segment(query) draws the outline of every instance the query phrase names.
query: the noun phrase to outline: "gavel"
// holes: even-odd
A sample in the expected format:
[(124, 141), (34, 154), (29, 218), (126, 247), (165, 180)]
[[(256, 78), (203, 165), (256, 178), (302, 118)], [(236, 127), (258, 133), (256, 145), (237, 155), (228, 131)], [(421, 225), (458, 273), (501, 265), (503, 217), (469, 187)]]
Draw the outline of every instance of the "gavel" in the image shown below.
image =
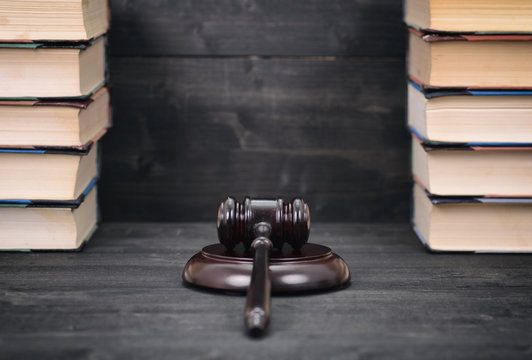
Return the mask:
[(271, 293), (301, 293), (327, 290), (349, 284), (350, 273), (347, 265), (343, 259), (326, 246), (312, 243), (307, 243), (310, 231), (310, 214), (308, 206), (300, 197), (286, 203), (281, 199), (254, 199), (246, 197), (241, 204), (229, 196), (218, 208), (217, 223), (218, 243), (205, 246), (202, 250), (191, 257), (185, 266), (182, 277), (186, 284), (216, 291), (247, 292), (244, 320), (246, 327), (252, 335), (261, 335), (268, 326), (270, 314)]
[(239, 203), (233, 197), (229, 197), (219, 205), (217, 220), (217, 230), (220, 243), (230, 250), (240, 243), (253, 254), (253, 266), (250, 283), (248, 288), (244, 320), (247, 328), (252, 334), (260, 334), (266, 329), (270, 318), (271, 284), (269, 273), (270, 252), (272, 248), (280, 250), (287, 242), (296, 252), (307, 243), (310, 230), (310, 214), (308, 205), (299, 197), (286, 204), (282, 199), (253, 199), (246, 197), (243, 203)]

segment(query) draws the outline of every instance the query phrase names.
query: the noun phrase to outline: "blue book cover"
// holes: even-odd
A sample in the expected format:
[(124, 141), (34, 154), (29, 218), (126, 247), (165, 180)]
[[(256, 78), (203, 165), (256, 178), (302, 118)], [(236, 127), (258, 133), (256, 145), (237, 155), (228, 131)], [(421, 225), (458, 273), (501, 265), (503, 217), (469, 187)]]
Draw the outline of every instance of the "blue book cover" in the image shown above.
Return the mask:
[(97, 178), (94, 178), (83, 191), (80, 196), (76, 199), (72, 200), (41, 200), (19, 199), (0, 199), (0, 207), (19, 207), (23, 208), (36, 207), (45, 207), (64, 208), (68, 208), (73, 209), (78, 208), (85, 198), (95, 187), (97, 183)]
[(500, 196), (502, 197), (488, 196), (477, 195), (459, 196), (437, 195), (430, 193), (418, 179), (414, 178), (414, 184), (419, 187), (424, 191), (426, 195), (433, 205), (450, 204), (476, 203), (491, 204), (528, 204), (532, 205), (532, 197), (514, 197)]
[(447, 142), (435, 141), (424, 138), (414, 127), (408, 127), (413, 137), (420, 141), (425, 151), (442, 150), (469, 150), (473, 151), (486, 150), (510, 150), (514, 149), (523, 150), (532, 150), (532, 143), (509, 143), (481, 142)]
[(421, 84), (416, 82), (410, 77), (409, 83), (416, 89), (422, 93), (428, 99), (446, 96), (456, 96), (460, 95), (471, 96), (532, 96), (532, 90), (512, 90), (490, 89), (474, 89), (462, 88), (446, 89), (428, 88), (424, 88)]

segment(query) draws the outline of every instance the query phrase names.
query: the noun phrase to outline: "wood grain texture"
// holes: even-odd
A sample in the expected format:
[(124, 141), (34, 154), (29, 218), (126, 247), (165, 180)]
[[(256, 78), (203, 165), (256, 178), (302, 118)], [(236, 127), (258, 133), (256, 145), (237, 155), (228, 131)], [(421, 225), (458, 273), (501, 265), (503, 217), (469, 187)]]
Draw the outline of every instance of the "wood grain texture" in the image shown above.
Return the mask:
[(0, 357), (7, 359), (115, 359), (173, 359), (177, 358), (196, 359), (371, 359), (376, 358), (399, 359), (476, 359), (497, 358), (530, 359), (532, 328), (532, 263), (529, 255), (473, 255), (467, 254), (437, 255), (426, 252), (406, 224), (313, 224), (310, 241), (329, 246), (346, 260), (352, 273), (352, 283), (347, 289), (321, 294), (272, 298), (272, 320), (269, 335), (260, 341), (246, 338), (242, 320), (245, 297), (229, 296), (186, 288), (181, 281), (181, 273), (187, 260), (202, 247), (216, 241), (215, 223), (205, 224), (104, 224), (81, 253), (0, 253)]
[(404, 123), (405, 99), (404, 62), (400, 60), (316, 61), (307, 59), (205, 58), (160, 57), (138, 58), (112, 58), (111, 68), (115, 117), (114, 128), (105, 136), (101, 196), (104, 220), (151, 221), (212, 221), (219, 203), (229, 194), (241, 199), (246, 195), (258, 197), (282, 196), (288, 198), (301, 195), (310, 205), (313, 218), (319, 221), (407, 221), (410, 186), (408, 162), (409, 150), (408, 134)]
[(112, 19), (110, 37), (112, 55), (203, 55), (322, 56), (404, 56), (405, 33), (402, 21), (402, 2), (397, 0), (252, 0), (189, 0), (185, 1), (149, 0), (111, 0)]

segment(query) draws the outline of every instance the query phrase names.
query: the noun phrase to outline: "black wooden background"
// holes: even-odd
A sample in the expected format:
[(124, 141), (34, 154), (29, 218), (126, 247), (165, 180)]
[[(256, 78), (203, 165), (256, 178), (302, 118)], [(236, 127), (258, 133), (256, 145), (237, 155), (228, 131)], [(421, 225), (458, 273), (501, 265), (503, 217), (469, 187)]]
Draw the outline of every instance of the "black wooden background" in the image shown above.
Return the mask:
[(302, 196), (310, 204), (313, 221), (407, 221), (410, 193), (408, 135), (405, 124), (404, 26), (401, 21), (402, 1), (396, 0), (111, 0), (112, 26), (110, 34), (111, 76), (115, 126), (104, 139), (103, 169), (100, 190), (103, 219), (107, 221), (214, 221), (218, 204), (230, 193), (241, 201), (244, 196)]

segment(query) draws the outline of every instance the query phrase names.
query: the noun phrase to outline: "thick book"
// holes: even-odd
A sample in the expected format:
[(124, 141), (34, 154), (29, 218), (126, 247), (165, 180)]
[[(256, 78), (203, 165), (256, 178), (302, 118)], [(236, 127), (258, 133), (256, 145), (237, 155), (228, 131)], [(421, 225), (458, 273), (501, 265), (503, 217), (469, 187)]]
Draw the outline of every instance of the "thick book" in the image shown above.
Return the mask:
[(432, 142), (413, 134), (412, 139), (412, 171), (415, 178), (424, 185), (427, 190), (436, 195), (454, 196), (469, 195), (480, 195), (494, 197), (532, 197), (532, 144), (522, 144), (510, 146), (502, 145), (480, 146), (461, 143), (450, 143)]
[(409, 77), (424, 88), (474, 88), (497, 89), (532, 89), (532, 35), (468, 35), (462, 34), (448, 35), (425, 33), (409, 28), (409, 44), (407, 66)]
[(409, 81), (408, 88), (408, 125), (412, 128), (422, 137), (431, 141), (498, 144), (503, 143), (532, 143), (532, 91), (474, 91), (470, 90), (458, 91), (434, 91), (424, 90), (417, 84)]
[(99, 36), (107, 31), (109, 24), (109, 7), (108, 0), (3, 0), (0, 4), (0, 42), (11, 41), (40, 40), (88, 40)]
[(420, 186), (415, 184), (413, 191), (413, 214), (412, 219), (414, 230), (424, 245), (431, 251), (499, 252), (532, 252), (532, 198), (502, 198), (450, 197), (446, 198), (432, 195)]
[(18, 148), (0, 148), (0, 199), (71, 200), (78, 198), (91, 181), (98, 176), (98, 142), (90, 142), (83, 147), (63, 148), (54, 147), (50, 148), (45, 147), (32, 149)]
[(0, 100), (0, 147), (49, 146), (81, 146), (87, 143), (96, 136), (110, 126), (110, 115), (109, 94), (106, 88), (102, 88), (89, 99), (77, 101), (66, 101), (48, 100), (12, 101)]
[(487, 32), (498, 33), (532, 33), (532, 2), (528, 0), (405, 0), (405, 22), (411, 26), (430, 31), (438, 31), (468, 33), (483, 33)]
[(98, 222), (97, 189), (93, 180), (84, 190), (77, 201), (64, 204), (57, 201), (41, 201), (34, 205), (30, 200), (23, 202), (17, 202), (12, 200), (0, 201), (0, 250), (5, 251), (50, 250), (77, 250), (88, 240), (95, 230)]
[(53, 98), (86, 98), (103, 86), (105, 79), (105, 36), (86, 42), (53, 42), (25, 43), (0, 43), (0, 78), (2, 85), (0, 89), (0, 99), (30, 99)]

